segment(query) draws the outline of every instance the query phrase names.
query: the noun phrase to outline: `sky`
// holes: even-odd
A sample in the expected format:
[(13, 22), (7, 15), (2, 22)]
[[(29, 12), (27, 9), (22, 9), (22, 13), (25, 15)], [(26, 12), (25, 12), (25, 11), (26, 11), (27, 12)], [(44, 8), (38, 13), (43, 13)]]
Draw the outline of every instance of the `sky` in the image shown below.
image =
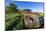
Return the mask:
[(23, 9), (29, 9), (33, 11), (34, 12), (43, 12), (44, 3), (42, 2), (31, 2), (19, 1), (12, 1), (6, 0), (6, 6), (8, 6), (10, 2), (13, 2), (16, 6), (17, 4), (17, 8), (22, 10)]

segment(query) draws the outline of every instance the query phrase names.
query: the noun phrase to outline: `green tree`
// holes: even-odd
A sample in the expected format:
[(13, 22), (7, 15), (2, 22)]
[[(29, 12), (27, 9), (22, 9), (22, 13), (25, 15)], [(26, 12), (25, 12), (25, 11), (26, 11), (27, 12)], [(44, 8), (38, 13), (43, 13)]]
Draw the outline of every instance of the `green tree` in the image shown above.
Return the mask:
[(29, 9), (24, 9), (24, 11), (30, 11), (28, 12), (32, 11), (31, 12), (33, 11)]
[(6, 8), (6, 13), (14, 13), (18, 12), (17, 7), (14, 3), (9, 3), (9, 6), (6, 6), (5, 10)]

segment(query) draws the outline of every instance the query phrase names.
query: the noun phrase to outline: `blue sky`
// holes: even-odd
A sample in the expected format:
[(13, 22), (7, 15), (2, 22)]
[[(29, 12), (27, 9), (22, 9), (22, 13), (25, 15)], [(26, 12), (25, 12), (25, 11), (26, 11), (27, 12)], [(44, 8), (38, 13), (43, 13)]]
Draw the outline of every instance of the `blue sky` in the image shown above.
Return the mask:
[(41, 2), (29, 2), (17, 1), (12, 1), (6, 0), (6, 6), (9, 5), (10, 2), (12, 2), (19, 7), (16, 8), (21, 9), (29, 9), (33, 11), (34, 12), (43, 12), (43, 4), (45, 3)]

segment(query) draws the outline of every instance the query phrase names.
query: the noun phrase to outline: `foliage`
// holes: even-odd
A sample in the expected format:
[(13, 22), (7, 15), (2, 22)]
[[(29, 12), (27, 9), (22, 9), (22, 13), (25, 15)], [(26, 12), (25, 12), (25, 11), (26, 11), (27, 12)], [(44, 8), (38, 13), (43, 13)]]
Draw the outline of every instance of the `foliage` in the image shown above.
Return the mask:
[(24, 9), (24, 11), (31, 11), (28, 9)]
[[(24, 27), (22, 27), (23, 23), (21, 22), (24, 20), (21, 20), (22, 16), (23, 15), (17, 14), (12, 15), (14, 14), (11, 15), (13, 16), (9, 15), (11, 16), (7, 15), (6, 18), (6, 30), (12, 30), (14, 26), (15, 27), (17, 28), (15, 29), (22, 29)], [(21, 28), (19, 28), (20, 26)]]
[(11, 13), (15, 13), (18, 12), (17, 7), (14, 3), (10, 3), (9, 6), (6, 6), (6, 10), (5, 10), (7, 14)]

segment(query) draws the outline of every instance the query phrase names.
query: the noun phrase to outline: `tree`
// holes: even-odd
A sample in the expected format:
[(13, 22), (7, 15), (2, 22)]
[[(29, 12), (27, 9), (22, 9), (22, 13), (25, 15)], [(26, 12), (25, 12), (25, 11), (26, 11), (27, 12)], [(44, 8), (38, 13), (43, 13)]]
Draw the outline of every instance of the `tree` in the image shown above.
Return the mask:
[(29, 12), (33, 10), (28, 9), (24, 9), (24, 11), (29, 11)]
[(9, 3), (9, 6), (6, 7), (6, 13), (14, 13), (18, 12), (17, 7), (14, 3)]

